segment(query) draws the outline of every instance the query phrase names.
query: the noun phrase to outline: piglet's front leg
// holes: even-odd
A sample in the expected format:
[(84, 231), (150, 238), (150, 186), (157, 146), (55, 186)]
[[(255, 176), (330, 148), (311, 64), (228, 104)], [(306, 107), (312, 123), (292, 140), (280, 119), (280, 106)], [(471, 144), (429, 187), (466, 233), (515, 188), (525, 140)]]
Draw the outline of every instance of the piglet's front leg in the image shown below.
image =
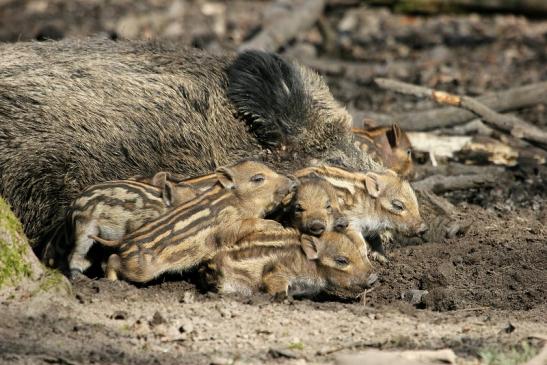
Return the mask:
[(263, 288), (267, 293), (276, 297), (277, 298), (287, 298), (289, 291), (289, 281), (286, 276), (274, 271), (274, 272), (265, 273), (262, 279), (262, 284)]

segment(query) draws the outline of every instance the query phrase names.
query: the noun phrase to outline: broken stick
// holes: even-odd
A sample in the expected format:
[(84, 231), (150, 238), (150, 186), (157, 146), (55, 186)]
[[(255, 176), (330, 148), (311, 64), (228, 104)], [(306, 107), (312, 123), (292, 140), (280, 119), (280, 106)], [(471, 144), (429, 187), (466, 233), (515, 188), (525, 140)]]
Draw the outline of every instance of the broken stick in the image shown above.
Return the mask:
[(492, 174), (474, 174), (472, 175), (458, 175), (454, 176), (434, 175), (412, 183), (413, 188), (419, 190), (431, 191), (437, 194), (457, 190), (464, 190), (472, 188), (489, 187), (494, 185), (496, 181), (496, 176)]
[(507, 132), (516, 137), (540, 144), (547, 148), (547, 132), (515, 116), (501, 114), (491, 109), (482, 103), (471, 97), (454, 95), (449, 93), (411, 84), (389, 79), (380, 78), (376, 78), (375, 82), (382, 88), (409, 95), (412, 95), (423, 98), (430, 98), (440, 104), (460, 107), (471, 111), (483, 119), (484, 122), (497, 129)]
[(322, 13), (327, 0), (302, 0), (297, 2), (291, 3), (284, 1), (278, 1), (272, 4), (265, 12), (275, 12), (275, 17), (271, 17), (271, 21), (264, 25), (262, 30), (254, 37), (240, 46), (238, 50), (242, 51), (250, 49), (255, 49), (270, 52), (275, 52), (289, 41), (295, 37), (298, 33), (308, 29), (316, 22)]
[[(453, 107), (446, 107), (428, 110), (403, 113), (390, 116), (359, 111), (353, 111), (352, 115), (355, 121), (360, 122), (365, 116), (374, 119), (381, 125), (390, 125), (393, 120), (397, 120), (400, 126), (405, 130), (423, 131), (462, 124), (477, 117), (474, 113), (464, 109)], [(547, 81), (546, 81), (513, 88), (505, 91), (489, 93), (475, 99), (484, 104), (490, 108), (499, 112), (503, 112), (528, 107), (543, 103), (547, 100)]]

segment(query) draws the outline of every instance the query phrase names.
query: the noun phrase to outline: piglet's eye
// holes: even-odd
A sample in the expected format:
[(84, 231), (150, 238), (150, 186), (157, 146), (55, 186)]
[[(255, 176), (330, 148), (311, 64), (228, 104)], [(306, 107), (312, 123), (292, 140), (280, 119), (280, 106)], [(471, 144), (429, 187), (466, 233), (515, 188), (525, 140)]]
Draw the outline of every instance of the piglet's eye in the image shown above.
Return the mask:
[(339, 257), (335, 257), (334, 260), (339, 266), (347, 266), (349, 263), (349, 259), (347, 257), (343, 256), (337, 256)]
[(391, 203), (393, 208), (398, 211), (403, 211), (405, 209), (405, 205), (399, 200), (393, 200)]
[(263, 182), (265, 179), (264, 175), (260, 174), (258, 174), (251, 177), (250, 181), (257, 183)]
[(295, 211), (298, 212), (303, 212), (304, 210), (304, 209), (300, 204), (296, 204), (295, 207)]
[(327, 203), (326, 208), (327, 209), (331, 209), (332, 207), (330, 203)]
[(408, 158), (412, 157), (412, 150), (410, 149), (409, 148), (406, 152), (408, 157), (410, 157)]

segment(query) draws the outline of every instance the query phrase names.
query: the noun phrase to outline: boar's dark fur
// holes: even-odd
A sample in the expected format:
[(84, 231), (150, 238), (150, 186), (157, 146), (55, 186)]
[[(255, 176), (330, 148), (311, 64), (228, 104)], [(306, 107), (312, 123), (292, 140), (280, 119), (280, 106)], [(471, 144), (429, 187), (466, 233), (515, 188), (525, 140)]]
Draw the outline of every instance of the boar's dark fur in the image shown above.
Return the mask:
[[(268, 146), (275, 146), (287, 141), (283, 141), (284, 136), (297, 135), (297, 127), (302, 129), (303, 125), (294, 122), (295, 120), (305, 124), (308, 109), (314, 106), (302, 102), (309, 102), (306, 97), (303, 83), (297, 71), (293, 66), (283, 61), (279, 56), (257, 51), (249, 51), (238, 57), (228, 71), (229, 86), (228, 95), (249, 125), (251, 130), (261, 142)], [(270, 103), (274, 99), (278, 103)]]
[(351, 120), (347, 111), (336, 103), (324, 82), (317, 74), (295, 63), (288, 62), (273, 54), (253, 51), (237, 55), (215, 55), (192, 49), (182, 49), (159, 44), (97, 40), (5, 44), (0, 46), (0, 194), (5, 197), (21, 220), (30, 239), (38, 243), (63, 220), (66, 208), (78, 193), (88, 186), (99, 182), (139, 175), (152, 175), (159, 171), (172, 171), (188, 176), (210, 172), (217, 167), (250, 157), (260, 159), (281, 171), (297, 167), (310, 159), (337, 161), (356, 168), (366, 168), (370, 161), (363, 162), (358, 150), (352, 145)]

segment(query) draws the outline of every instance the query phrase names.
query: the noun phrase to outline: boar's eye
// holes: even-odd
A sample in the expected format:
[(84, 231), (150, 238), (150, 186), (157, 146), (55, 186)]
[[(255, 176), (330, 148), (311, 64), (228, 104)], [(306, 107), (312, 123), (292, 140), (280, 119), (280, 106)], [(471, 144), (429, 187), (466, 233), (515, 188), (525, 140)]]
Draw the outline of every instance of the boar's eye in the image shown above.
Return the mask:
[(403, 211), (405, 208), (405, 204), (398, 200), (393, 200), (391, 203), (393, 208), (397, 211)]
[(304, 209), (301, 205), (297, 203), (295, 206), (295, 211), (298, 212), (303, 212), (304, 210)]
[(343, 267), (348, 265), (349, 263), (349, 259), (347, 257), (341, 256), (337, 256), (339, 257), (335, 257), (334, 260), (338, 265)]
[(250, 180), (251, 181), (255, 183), (260, 183), (264, 181), (265, 179), (264, 175), (260, 174), (259, 174), (252, 176)]
[(328, 202), (325, 208), (329, 210), (332, 208), (331, 204), (332, 203)]
[(411, 149), (407, 149), (406, 154), (407, 152), (407, 157), (410, 159), (412, 156), (412, 151)]

